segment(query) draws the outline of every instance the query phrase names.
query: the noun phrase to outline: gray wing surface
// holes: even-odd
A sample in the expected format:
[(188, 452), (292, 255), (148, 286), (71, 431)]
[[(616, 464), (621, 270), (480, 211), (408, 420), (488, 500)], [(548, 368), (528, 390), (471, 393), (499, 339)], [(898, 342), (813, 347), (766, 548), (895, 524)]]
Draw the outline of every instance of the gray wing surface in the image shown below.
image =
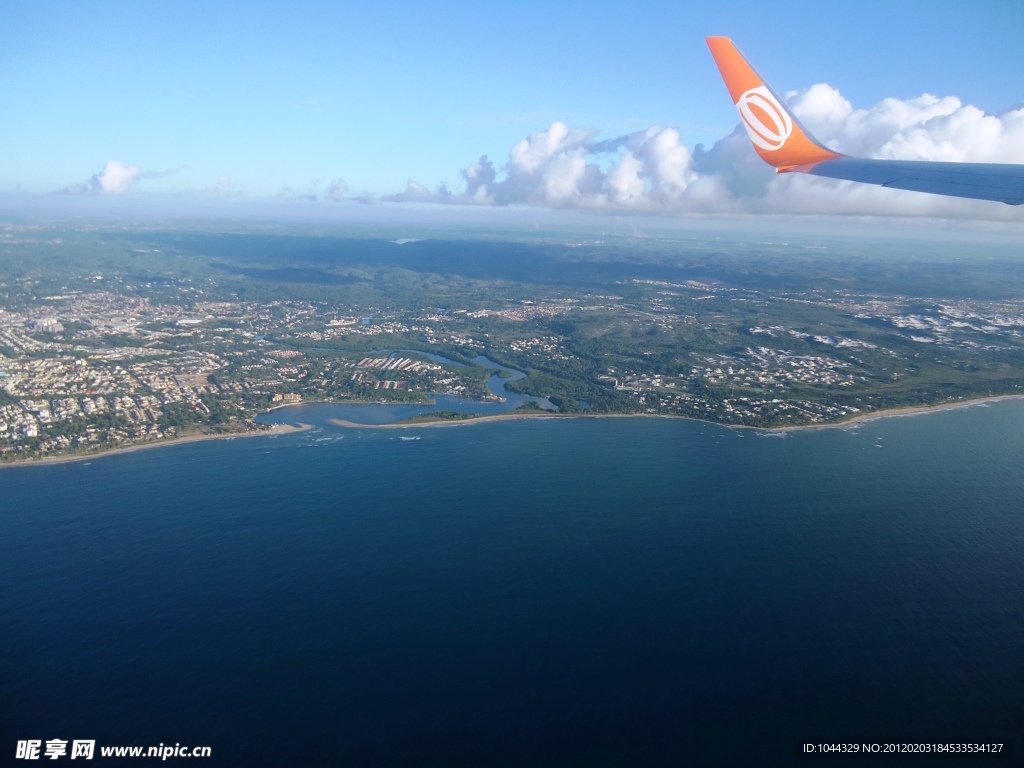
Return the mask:
[(818, 176), (873, 184), (894, 188), (952, 196), (1002, 202), (1012, 205), (1024, 204), (1024, 165), (862, 159), (849, 157), (843, 157), (807, 167), (794, 169)]

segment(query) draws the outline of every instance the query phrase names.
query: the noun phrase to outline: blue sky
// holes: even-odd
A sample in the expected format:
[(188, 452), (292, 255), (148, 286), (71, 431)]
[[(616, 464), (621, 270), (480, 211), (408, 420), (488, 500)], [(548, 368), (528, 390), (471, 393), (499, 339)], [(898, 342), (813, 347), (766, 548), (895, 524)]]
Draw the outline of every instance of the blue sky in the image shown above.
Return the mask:
[(565, 140), (597, 167), (608, 170), (621, 158), (591, 154), (592, 142), (640, 133), (652, 126), (674, 127), (687, 152), (729, 136), (738, 121), (702, 39), (709, 34), (729, 35), (778, 91), (795, 91), (826, 82), (856, 109), (867, 109), (890, 97), (904, 101), (928, 92), (997, 114), (1024, 102), (1024, 18), (1018, 1), (829, 4), (820, 2), (455, 3), (187, 3), (7, 3), (0, 26), (0, 192), (32, 193), (83, 188), (113, 160), (136, 170), (122, 191), (149, 196), (325, 197), (331, 183), (344, 181), (347, 196), (385, 196), (405, 190), (410, 178), (432, 191), (443, 182), (454, 192), (463, 187), (462, 170), (487, 154), (500, 178), (513, 145), (562, 121), (571, 132)]

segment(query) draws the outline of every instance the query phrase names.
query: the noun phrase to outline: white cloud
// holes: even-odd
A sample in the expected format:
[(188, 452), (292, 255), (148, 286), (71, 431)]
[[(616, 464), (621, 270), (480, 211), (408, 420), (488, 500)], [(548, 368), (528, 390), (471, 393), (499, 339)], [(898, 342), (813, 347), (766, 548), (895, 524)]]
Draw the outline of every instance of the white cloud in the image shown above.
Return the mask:
[(189, 166), (183, 166), (166, 170), (159, 170), (141, 171), (138, 165), (126, 165), (119, 160), (110, 160), (105, 165), (102, 171), (93, 175), (83, 183), (68, 186), (62, 192), (73, 194), (104, 195), (117, 195), (123, 193), (138, 182), (144, 180), (165, 178), (185, 170)]
[(652, 186), (651, 193), (653, 198), (665, 204), (680, 200), (689, 185), (697, 178), (692, 169), (692, 156), (688, 147), (681, 143), (679, 131), (675, 128), (655, 126), (640, 134), (634, 134), (626, 144), (642, 162), (641, 172), (650, 179)]
[(494, 204), (494, 199), (492, 191), (496, 177), (496, 173), (493, 165), (485, 155), (476, 162), (460, 172), (466, 184), (465, 197), (475, 204)]
[(643, 164), (632, 152), (627, 150), (622, 155), (618, 165), (612, 168), (607, 175), (610, 195), (612, 202), (624, 205), (633, 205), (643, 199), (647, 191), (647, 185), (641, 175), (643, 168)]
[[(433, 190), (411, 180), (405, 192), (384, 199), (396, 201), (443, 202), (483, 205), (529, 204), (534, 206), (643, 211), (804, 213), (912, 214), (1018, 219), (1022, 211), (998, 204), (937, 196), (792, 174), (776, 174), (754, 152), (740, 127), (710, 148), (685, 146), (677, 128), (661, 125), (602, 141), (594, 133), (555, 122), (546, 130), (536, 132), (513, 144), (500, 173), (486, 155), (460, 172), (466, 189), (453, 193), (443, 186)], [(993, 116), (955, 98), (926, 94), (905, 100), (888, 98), (866, 109), (858, 109), (828, 84), (819, 84), (786, 95), (789, 105), (806, 128), (826, 145), (849, 155), (893, 159), (1024, 163), (1024, 107)]]
[(97, 180), (102, 194), (118, 194), (126, 190), (136, 179), (139, 173), (139, 167), (134, 165), (128, 166), (117, 160), (111, 160), (106, 165)]
[(62, 191), (73, 194), (114, 195), (122, 193), (130, 187), (139, 177), (140, 168), (135, 165), (126, 166), (120, 160), (112, 160), (107, 162), (102, 171), (93, 175), (83, 183), (69, 186)]

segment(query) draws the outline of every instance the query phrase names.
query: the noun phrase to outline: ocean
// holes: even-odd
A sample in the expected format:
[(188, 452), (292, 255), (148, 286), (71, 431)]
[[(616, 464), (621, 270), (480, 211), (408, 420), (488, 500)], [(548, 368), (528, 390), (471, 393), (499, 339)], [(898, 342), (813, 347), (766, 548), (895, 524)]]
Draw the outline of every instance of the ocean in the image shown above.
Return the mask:
[(770, 766), (820, 762), (794, 757), (794, 744), (809, 742), (1020, 742), (1024, 710), (1024, 400), (862, 422), (852, 427), (767, 434), (683, 420), (640, 418), (538, 419), (403, 429), (333, 427), (330, 406), (286, 409), (286, 419), (315, 424), (302, 433), (175, 445), (76, 462), (0, 469), (0, 753), (12, 761), (19, 740), (86, 739), (101, 745), (205, 745), (213, 754), (200, 765), (485, 766)]

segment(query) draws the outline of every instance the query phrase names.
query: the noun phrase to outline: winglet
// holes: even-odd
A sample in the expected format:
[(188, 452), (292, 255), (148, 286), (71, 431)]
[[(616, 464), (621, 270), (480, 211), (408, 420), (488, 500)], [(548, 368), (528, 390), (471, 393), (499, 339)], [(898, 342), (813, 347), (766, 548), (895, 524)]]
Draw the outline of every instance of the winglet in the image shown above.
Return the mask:
[(804, 129), (771, 89), (748, 63), (728, 37), (707, 37), (706, 41), (724, 80), (750, 139), (758, 155), (779, 172), (805, 171), (821, 162), (844, 157), (820, 144)]

